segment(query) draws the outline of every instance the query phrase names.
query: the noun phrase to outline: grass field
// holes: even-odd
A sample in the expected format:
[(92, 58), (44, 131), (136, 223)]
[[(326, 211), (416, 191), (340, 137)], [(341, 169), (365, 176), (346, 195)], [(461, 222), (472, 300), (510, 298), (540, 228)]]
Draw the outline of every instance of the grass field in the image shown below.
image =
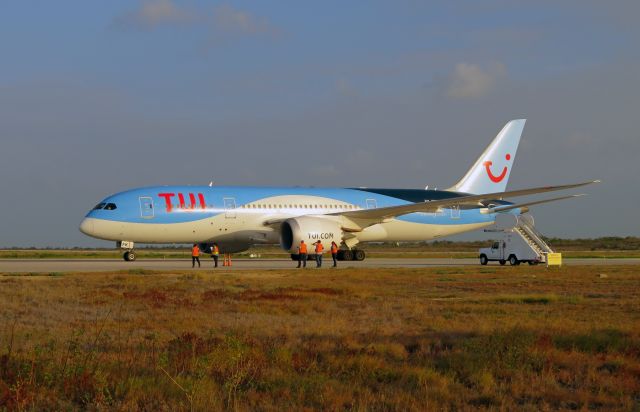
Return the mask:
[(40, 276), (0, 275), (0, 410), (221, 410), (453, 410), (478, 409), (524, 410), (575, 409), (639, 410), (640, 406), (640, 266), (573, 266), (550, 270), (540, 267), (491, 267), (473, 268), (293, 270), (279, 271), (151, 273), (140, 269), (121, 273), (51, 274)]

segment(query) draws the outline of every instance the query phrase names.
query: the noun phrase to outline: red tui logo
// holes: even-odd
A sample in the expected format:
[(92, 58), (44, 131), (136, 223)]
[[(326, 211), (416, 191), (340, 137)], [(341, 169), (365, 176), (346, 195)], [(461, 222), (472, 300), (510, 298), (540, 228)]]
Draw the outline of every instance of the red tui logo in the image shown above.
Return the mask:
[[(508, 169), (506, 165), (498, 176), (494, 175), (492, 171), (491, 172), (492, 161), (486, 161), (483, 163), (484, 165), (488, 176), (492, 182), (497, 183), (501, 182), (505, 177)], [(510, 154), (506, 154), (505, 158), (508, 162), (511, 158)]]

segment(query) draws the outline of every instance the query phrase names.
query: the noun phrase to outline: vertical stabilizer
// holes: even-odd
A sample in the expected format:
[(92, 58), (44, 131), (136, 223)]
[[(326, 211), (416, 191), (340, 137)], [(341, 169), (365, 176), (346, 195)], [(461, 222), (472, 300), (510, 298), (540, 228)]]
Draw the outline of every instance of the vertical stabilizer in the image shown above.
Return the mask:
[(520, 139), (525, 123), (526, 119), (517, 119), (507, 123), (460, 181), (448, 190), (473, 194), (479, 194), (505, 191), (512, 167), (514, 163), (516, 153)]

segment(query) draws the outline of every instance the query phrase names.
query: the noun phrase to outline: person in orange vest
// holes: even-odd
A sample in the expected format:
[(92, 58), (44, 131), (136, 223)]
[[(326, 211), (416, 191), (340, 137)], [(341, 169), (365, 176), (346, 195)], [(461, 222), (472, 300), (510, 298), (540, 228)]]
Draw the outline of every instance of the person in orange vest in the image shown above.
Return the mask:
[(195, 262), (197, 261), (198, 265), (198, 267), (201, 267), (199, 257), (200, 250), (197, 244), (193, 244), (192, 251), (192, 268), (196, 267), (195, 266)]
[(218, 267), (219, 249), (217, 243), (213, 243), (212, 247), (211, 248), (211, 253), (214, 263), (214, 267), (216, 268)]
[(334, 242), (336, 241), (332, 241), (330, 249), (331, 254), (333, 261), (333, 267), (337, 267), (337, 263), (338, 245)]
[(298, 264), (297, 268), (301, 267), (302, 264), (306, 269), (307, 255), (307, 246), (304, 241), (302, 239), (298, 248)]
[(319, 239), (315, 244), (316, 262), (317, 266), (315, 267), (320, 268), (322, 265), (322, 255), (324, 248), (324, 247)]

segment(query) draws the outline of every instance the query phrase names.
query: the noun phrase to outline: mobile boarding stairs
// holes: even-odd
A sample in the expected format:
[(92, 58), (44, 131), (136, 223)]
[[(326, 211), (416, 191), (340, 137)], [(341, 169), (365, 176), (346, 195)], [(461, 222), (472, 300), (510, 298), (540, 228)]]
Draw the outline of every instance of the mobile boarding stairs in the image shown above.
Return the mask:
[(554, 256), (558, 255), (551, 248), (543, 239), (542, 234), (535, 229), (533, 216), (528, 215), (500, 215), (496, 221), (495, 229), (485, 229), (485, 232), (490, 232), (502, 234), (493, 244), (491, 248), (483, 248), (479, 250), (480, 263), (485, 265), (490, 261), (496, 261), (503, 265), (507, 262), (514, 266), (526, 262), (532, 265), (543, 263), (549, 264), (549, 255)]

